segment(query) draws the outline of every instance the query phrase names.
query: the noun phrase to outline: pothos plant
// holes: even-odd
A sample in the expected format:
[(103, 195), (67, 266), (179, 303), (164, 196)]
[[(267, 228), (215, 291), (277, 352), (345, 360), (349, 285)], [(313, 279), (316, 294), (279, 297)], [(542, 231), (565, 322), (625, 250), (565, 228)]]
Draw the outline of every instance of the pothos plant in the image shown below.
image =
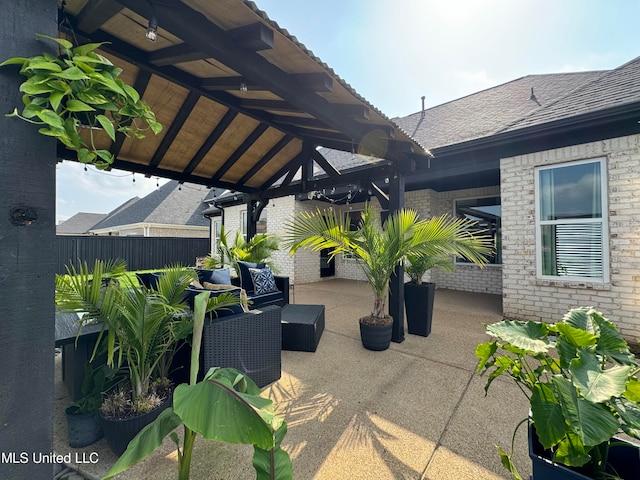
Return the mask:
[[(20, 86), (24, 107), (20, 113), (17, 107), (7, 115), (41, 126), (39, 130), (41, 134), (54, 137), (71, 150), (76, 151), (79, 162), (92, 164), (101, 169), (107, 169), (114, 161), (113, 153), (96, 146), (94, 135), (97, 129), (101, 129), (115, 142), (116, 132), (120, 132), (130, 138), (142, 139), (148, 130), (157, 135), (163, 127), (156, 119), (155, 115), (136, 90), (118, 77), (123, 70), (95, 51), (105, 43), (92, 43), (74, 47), (69, 40), (37, 34), (36, 38), (50, 40), (58, 45), (59, 57), (47, 52), (31, 57), (13, 57), (2, 62), (0, 66), (21, 65), (20, 74), (28, 78)], [(87, 134), (81, 135), (82, 130), (86, 130)]]
[[(485, 393), (496, 378), (504, 375), (511, 378), (530, 401), (530, 419), (526, 418), (514, 429), (530, 420), (542, 446), (551, 451), (553, 461), (571, 467), (579, 467), (593, 478), (618, 478), (610, 473), (607, 461), (609, 447), (615, 444), (614, 436), (621, 431), (640, 440), (640, 368), (627, 343), (610, 321), (592, 308), (583, 307), (570, 310), (560, 322), (553, 324), (531, 321), (504, 321), (485, 326), (488, 333), (497, 339), (478, 345), (475, 352), (479, 359), (477, 373), (488, 373)], [(509, 455), (498, 446), (502, 462), (515, 479), (522, 479), (512, 460), (513, 444)]]

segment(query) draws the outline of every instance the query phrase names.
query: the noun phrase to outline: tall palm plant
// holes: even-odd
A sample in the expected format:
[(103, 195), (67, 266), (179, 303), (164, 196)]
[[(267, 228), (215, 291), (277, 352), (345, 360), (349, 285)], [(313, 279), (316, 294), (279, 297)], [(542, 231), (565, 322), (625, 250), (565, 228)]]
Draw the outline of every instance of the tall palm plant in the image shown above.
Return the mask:
[(492, 244), (489, 237), (471, 233), (470, 227), (475, 223), (467, 219), (461, 219), (444, 216), (420, 220), (416, 211), (403, 209), (389, 216), (385, 223), (381, 224), (370, 204), (366, 204), (361, 220), (355, 230), (351, 230), (348, 214), (330, 210), (310, 212), (301, 212), (286, 224), (287, 233), (283, 241), (293, 255), (299, 248), (309, 248), (314, 251), (328, 249), (331, 259), (338, 254), (345, 254), (356, 260), (365, 275), (374, 295), (374, 302), (371, 315), (360, 320), (365, 323), (379, 324), (390, 323), (391, 319), (385, 312), (387, 286), (396, 266), (403, 263), (409, 255), (419, 258), (426, 257), (439, 258), (447, 256), (461, 256), (482, 267), (492, 250)]
[(256, 263), (266, 263), (274, 272), (278, 272), (270, 257), (279, 247), (279, 239), (274, 235), (261, 233), (256, 235), (249, 240), (245, 240), (242, 234), (237, 230), (233, 243), (231, 244), (223, 226), (222, 226), (219, 243), (220, 252), (220, 256), (210, 256), (205, 259), (204, 264), (206, 268), (219, 268), (225, 264), (233, 266), (239, 276), (237, 262), (242, 261)]

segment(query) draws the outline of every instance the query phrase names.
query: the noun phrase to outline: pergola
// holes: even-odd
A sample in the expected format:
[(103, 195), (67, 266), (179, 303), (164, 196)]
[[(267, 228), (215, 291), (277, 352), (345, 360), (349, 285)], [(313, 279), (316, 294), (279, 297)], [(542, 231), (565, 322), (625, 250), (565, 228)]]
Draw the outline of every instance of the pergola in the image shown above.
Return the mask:
[[(5, 6), (0, 24), (0, 47), (4, 57), (33, 55), (49, 47), (35, 40), (35, 34), (64, 35), (79, 42), (107, 42), (100, 51), (125, 71), (120, 76), (142, 93), (164, 127), (162, 134), (135, 141), (119, 135), (113, 143), (106, 135), (98, 134), (98, 147), (110, 150), (116, 158), (113, 167), (138, 173), (234, 190), (243, 194), (249, 211), (248, 234), (253, 232), (262, 207), (272, 198), (358, 182), (366, 185), (391, 211), (403, 207), (404, 175), (419, 168), (429, 153), (359, 94), (295, 38), (272, 21), (253, 2), (240, 0), (67, 0), (18, 0)], [(39, 134), (34, 126), (1, 116), (2, 134), (0, 142), (0, 180), (2, 187), (0, 231), (0, 310), (3, 333), (0, 345), (5, 374), (0, 410), (2, 417), (1, 451), (50, 452), (52, 440), (54, 269), (51, 260), (55, 255), (55, 163), (61, 159), (75, 159), (72, 153)], [(318, 146), (377, 157), (385, 161), (340, 172), (317, 151)], [(0, 100), (5, 113), (20, 105), (19, 76), (11, 69), (0, 71)], [(395, 317), (394, 340), (403, 341), (402, 275), (397, 275), (391, 287), (390, 312)], [(47, 478), (49, 465), (18, 465), (2, 463), (3, 478)], [(146, 36), (149, 26), (157, 25), (157, 39), (152, 43)], [(324, 173), (314, 176), (314, 165)]]

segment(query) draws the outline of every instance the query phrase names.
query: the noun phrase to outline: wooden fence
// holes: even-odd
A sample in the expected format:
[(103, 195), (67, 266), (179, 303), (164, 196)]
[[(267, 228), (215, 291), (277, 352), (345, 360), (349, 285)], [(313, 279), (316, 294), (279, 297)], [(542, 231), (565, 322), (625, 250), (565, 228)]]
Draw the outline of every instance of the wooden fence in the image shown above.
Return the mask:
[(77, 264), (78, 260), (87, 262), (91, 268), (96, 259), (106, 260), (122, 258), (126, 260), (128, 270), (141, 270), (161, 268), (166, 265), (173, 264), (179, 264), (185, 266), (195, 266), (196, 257), (207, 255), (210, 250), (209, 239), (205, 238), (142, 237), (84, 236), (57, 236), (57, 254), (56, 273), (66, 273), (65, 265)]

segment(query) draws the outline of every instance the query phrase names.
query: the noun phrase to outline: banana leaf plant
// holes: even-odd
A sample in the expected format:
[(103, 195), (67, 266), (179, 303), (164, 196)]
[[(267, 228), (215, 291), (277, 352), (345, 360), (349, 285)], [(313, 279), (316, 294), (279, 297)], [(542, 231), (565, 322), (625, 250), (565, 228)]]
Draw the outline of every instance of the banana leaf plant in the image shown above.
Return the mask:
[[(519, 426), (530, 420), (543, 447), (553, 452), (552, 461), (571, 467), (580, 467), (593, 478), (617, 478), (606, 472), (609, 447), (615, 444), (614, 436), (622, 432), (640, 440), (640, 385), (638, 364), (627, 343), (611, 322), (593, 308), (582, 307), (570, 310), (560, 322), (553, 324), (531, 321), (504, 321), (485, 326), (487, 333), (497, 339), (477, 346), (475, 355), (480, 359), (476, 370), (480, 374), (488, 373), (485, 394), (495, 379), (501, 376), (510, 377), (530, 401), (530, 416), (519, 423), (514, 432), (514, 439)], [(522, 478), (512, 460), (513, 442), (510, 455), (497, 446), (503, 464), (516, 480)]]
[(105, 43), (92, 43), (74, 47), (72, 43), (65, 39), (38, 34), (36, 39), (45, 39), (56, 43), (59, 49), (59, 56), (47, 52), (31, 57), (14, 57), (1, 62), (0, 66), (20, 65), (20, 74), (27, 78), (20, 86), (24, 106), (20, 113), (17, 108), (6, 116), (15, 117), (40, 126), (39, 133), (54, 137), (69, 149), (76, 152), (78, 161), (91, 164), (101, 169), (106, 169), (113, 163), (114, 157), (111, 151), (97, 147), (94, 131), (101, 128), (114, 143), (118, 131), (130, 138), (143, 139), (148, 130), (157, 135), (162, 129), (162, 125), (157, 121), (154, 113), (133, 87), (125, 83), (119, 76), (123, 70), (95, 51)]
[[(254, 444), (253, 464), (258, 480), (292, 480), (292, 465), (289, 455), (280, 447), (287, 430), (286, 422), (275, 413), (272, 401), (259, 395), (260, 390), (250, 378), (233, 368), (211, 368), (202, 381), (197, 382), (202, 333), (209, 292), (202, 292), (195, 297), (193, 335), (191, 358), (190, 383), (179, 385), (174, 391), (173, 406), (162, 412), (156, 420), (141, 431), (129, 444), (127, 449), (105, 476), (105, 480), (110, 479), (151, 455), (162, 443), (163, 439), (168, 436), (176, 443), (178, 454), (178, 480), (189, 479), (191, 457), (195, 440), (198, 434), (210, 440), (236, 444)], [(182, 446), (174, 430), (183, 425), (184, 435)]]

